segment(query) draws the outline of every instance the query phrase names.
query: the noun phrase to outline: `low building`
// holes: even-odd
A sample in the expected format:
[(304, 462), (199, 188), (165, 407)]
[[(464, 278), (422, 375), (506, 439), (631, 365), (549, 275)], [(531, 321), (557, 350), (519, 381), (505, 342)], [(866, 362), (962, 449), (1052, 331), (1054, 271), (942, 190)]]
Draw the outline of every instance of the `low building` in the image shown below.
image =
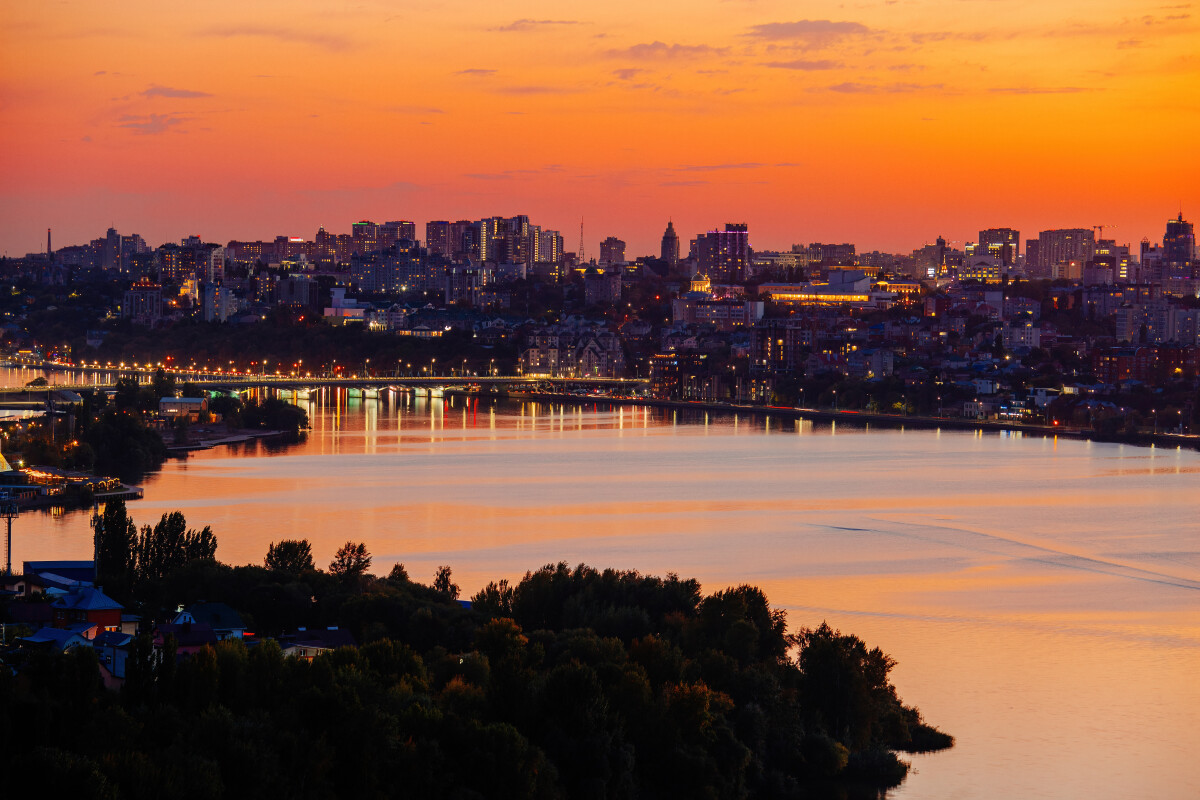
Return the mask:
[(229, 639), (242, 639), (246, 632), (246, 626), (238, 612), (224, 603), (216, 602), (194, 604), (178, 612), (171, 622), (176, 625), (192, 624), (209, 626), (218, 641)]
[(27, 637), (21, 637), (15, 640), (20, 645), (27, 648), (63, 652), (76, 647), (86, 647), (91, 645), (90, 640), (75, 629), (53, 628), (43, 628)]
[(121, 630), (123, 606), (119, 603), (106, 595), (99, 589), (88, 586), (81, 586), (56, 599), (52, 605), (53, 615), (53, 627), (64, 628), (83, 623), (99, 626), (102, 631)]
[(199, 417), (208, 411), (208, 400), (204, 398), (190, 398), (186, 397), (172, 398), (163, 397), (159, 402), (159, 415), (169, 419), (186, 418), (193, 422), (198, 421)]
[(300, 628), (296, 631), (279, 637), (279, 642), (285, 656), (293, 656), (311, 662), (317, 655), (335, 650), (341, 647), (356, 647), (356, 642), (351, 632), (334, 627), (330, 627), (325, 629), (314, 629)]
[(192, 655), (206, 646), (215, 645), (218, 640), (212, 628), (206, 624), (196, 624), (186, 622), (178, 624), (160, 624), (153, 631), (153, 648), (161, 652), (169, 636), (174, 639), (176, 655)]
[(134, 323), (154, 327), (162, 318), (162, 287), (143, 278), (133, 284), (125, 292), (121, 308), (122, 318), (131, 319)]

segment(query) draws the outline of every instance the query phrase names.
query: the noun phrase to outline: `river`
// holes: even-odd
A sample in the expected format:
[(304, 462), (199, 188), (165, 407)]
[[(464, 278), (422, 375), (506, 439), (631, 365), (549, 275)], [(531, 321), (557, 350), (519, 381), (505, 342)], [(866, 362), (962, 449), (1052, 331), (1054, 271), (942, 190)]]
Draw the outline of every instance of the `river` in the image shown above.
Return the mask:
[[(414, 580), (431, 581), (438, 565), (449, 564), (466, 597), (487, 583), (558, 561), (697, 577), (707, 592), (746, 582), (763, 587), (773, 604), (788, 609), (790, 628), (827, 622), (879, 646), (899, 662), (892, 676), (902, 697), (958, 740), (953, 750), (914, 758), (915, 770), (891, 798), (1192, 798), (1200, 796), (1196, 725), (1200, 714), (1200, 497), (1200, 453), (996, 433), (868, 429), (753, 416), (689, 414), (646, 408), (429, 399), (394, 393), (368, 401), (329, 390), (308, 401), (313, 428), (304, 444), (280, 448), (257, 443), (208, 451), (169, 464), (145, 480), (146, 499), (130, 505), (139, 524), (179, 508), (192, 526), (211, 525), (219, 538), (218, 558), (231, 563), (261, 562), (270, 541), (308, 537), (321, 564), (346, 540), (365, 541), (380, 575), (401, 560)], [(14, 528), (14, 559), (91, 557), (88, 514), (39, 512), (20, 517)]]

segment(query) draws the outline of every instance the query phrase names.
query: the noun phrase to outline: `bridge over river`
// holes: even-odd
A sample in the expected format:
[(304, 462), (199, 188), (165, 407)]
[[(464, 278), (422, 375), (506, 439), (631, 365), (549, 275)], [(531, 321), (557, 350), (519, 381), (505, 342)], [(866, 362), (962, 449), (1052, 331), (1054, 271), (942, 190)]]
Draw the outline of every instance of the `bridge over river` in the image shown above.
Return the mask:
[[(328, 387), (366, 389), (439, 389), (494, 388), (500, 390), (522, 389), (563, 393), (599, 391), (615, 396), (628, 396), (649, 386), (648, 379), (581, 376), (448, 374), (444, 375), (373, 375), (345, 374), (321, 376), (168, 369), (167, 374), (175, 378), (177, 385), (187, 382), (202, 390), (236, 392), (265, 388), (288, 390), (310, 390)], [(48, 381), (46, 385), (0, 387), (0, 409), (19, 410), (38, 410), (46, 408), (50, 402), (62, 402), (62, 396), (54, 397), (55, 393), (111, 389), (119, 378), (133, 377), (141, 383), (150, 383), (157, 371), (156, 367), (110, 366), (79, 366), (45, 361), (10, 359), (6, 366), (43, 370), (62, 378), (62, 382)]]

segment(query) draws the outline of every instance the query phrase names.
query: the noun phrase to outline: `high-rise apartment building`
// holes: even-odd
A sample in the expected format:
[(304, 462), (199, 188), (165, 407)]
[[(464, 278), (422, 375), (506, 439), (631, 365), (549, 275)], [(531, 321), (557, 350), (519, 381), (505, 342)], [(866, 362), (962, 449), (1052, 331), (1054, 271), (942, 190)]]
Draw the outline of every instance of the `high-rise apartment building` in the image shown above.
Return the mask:
[(1093, 257), (1095, 248), (1095, 235), (1093, 229), (1059, 229), (1039, 232), (1039, 271), (1036, 276), (1050, 278), (1069, 277), (1076, 272), (1081, 273), (1083, 265)]
[(745, 280), (745, 271), (749, 258), (748, 225), (741, 223), (727, 223), (721, 231), (710, 231), (697, 237), (696, 250), (699, 271), (708, 277), (710, 281), (718, 283), (738, 283)]
[(358, 254), (374, 252), (380, 249), (380, 226), (368, 220), (364, 220), (359, 222), (353, 223), (351, 236), (353, 244), (352, 248), (354, 254)]
[(1170, 264), (1188, 264), (1196, 259), (1196, 243), (1193, 224), (1183, 220), (1181, 212), (1176, 220), (1168, 220), (1163, 240), (1163, 260)]
[(1112, 266), (1114, 281), (1120, 283), (1131, 282), (1135, 279), (1129, 245), (1117, 245), (1114, 239), (1100, 239), (1096, 243), (1093, 260)]
[(102, 266), (105, 271), (119, 271), (121, 264), (121, 237), (113, 227), (107, 230), (103, 246), (103, 253)]
[(679, 262), (680, 252), (679, 238), (673, 226), (673, 221), (669, 221), (661, 242), (661, 253), (660, 258), (672, 267), (676, 266)]
[(1038, 274), (1041, 268), (1040, 251), (1040, 239), (1027, 239), (1025, 249), (1025, 267), (1026, 273), (1032, 276)]
[(491, 217), (479, 221), (479, 259), (486, 262), (494, 262), (499, 260), (499, 256), (504, 244), (504, 236), (507, 228), (505, 219), (501, 217)]
[(447, 257), (453, 256), (454, 251), (451, 245), (451, 223), (447, 221), (429, 221), (426, 225), (426, 247), (431, 254)]
[(563, 259), (563, 238), (558, 231), (550, 230), (538, 230), (534, 263), (547, 264), (557, 264)]
[(996, 228), (980, 230), (978, 241), (981, 249), (988, 255), (1000, 261), (1005, 267), (1009, 267), (1016, 263), (1019, 252), (1020, 239), (1018, 230), (1007, 228)]
[(609, 236), (600, 243), (600, 263), (603, 265), (615, 265), (624, 264), (626, 259), (626, 243), (616, 237)]
[(468, 220), (460, 220), (450, 224), (451, 257), (457, 259), (469, 258), (477, 261), (481, 259), (481, 223)]
[(416, 241), (416, 222), (402, 220), (400, 221), (389, 221), (380, 226), (380, 240), (379, 245), (380, 249), (389, 249), (400, 241)]

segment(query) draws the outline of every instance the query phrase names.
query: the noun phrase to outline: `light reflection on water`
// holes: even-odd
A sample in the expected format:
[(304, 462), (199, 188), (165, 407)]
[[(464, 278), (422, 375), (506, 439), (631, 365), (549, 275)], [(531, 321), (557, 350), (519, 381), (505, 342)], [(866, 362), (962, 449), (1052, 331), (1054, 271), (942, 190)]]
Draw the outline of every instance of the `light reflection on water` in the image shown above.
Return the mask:
[[(366, 541), (380, 574), (402, 560), (415, 580), (431, 580), (438, 564), (449, 564), (466, 592), (555, 560), (696, 576), (708, 591), (743, 582), (761, 585), (775, 604), (789, 608), (792, 627), (828, 621), (891, 653), (900, 663), (893, 675), (903, 697), (959, 739), (954, 751), (915, 758), (917, 770), (893, 797), (1193, 797), (1200, 794), (1200, 765), (1194, 757), (1200, 694), (1193, 674), (1200, 655), (1200, 531), (1195, 474), (1200, 468), (1198, 453), (1006, 435), (828, 426), (780, 417), (726, 416), (645, 408), (428, 399), (386, 393), (382, 402), (336, 392), (311, 405), (313, 429), (304, 445), (279, 449), (258, 443), (197, 454), (186, 462), (172, 462), (145, 482), (148, 498), (130, 506), (139, 523), (180, 508), (193, 526), (212, 524), (225, 562), (260, 562), (270, 541), (307, 536), (320, 562), (348, 539)], [(91, 542), (85, 514), (22, 516), (15, 529), (16, 558), (87, 557)]]

